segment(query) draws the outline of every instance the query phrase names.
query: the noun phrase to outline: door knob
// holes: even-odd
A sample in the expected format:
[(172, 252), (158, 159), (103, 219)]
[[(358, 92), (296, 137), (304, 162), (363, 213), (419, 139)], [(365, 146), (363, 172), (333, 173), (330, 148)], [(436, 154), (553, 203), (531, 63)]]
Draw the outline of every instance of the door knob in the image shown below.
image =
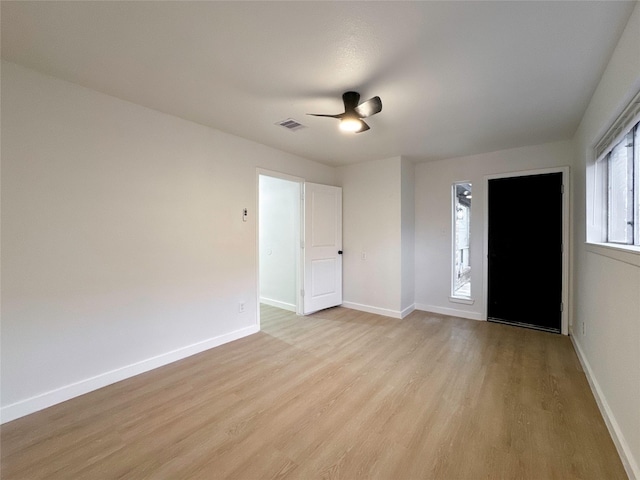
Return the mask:
[(343, 253), (342, 249), (341, 251), (340, 249), (338, 252), (339, 255), (342, 255)]

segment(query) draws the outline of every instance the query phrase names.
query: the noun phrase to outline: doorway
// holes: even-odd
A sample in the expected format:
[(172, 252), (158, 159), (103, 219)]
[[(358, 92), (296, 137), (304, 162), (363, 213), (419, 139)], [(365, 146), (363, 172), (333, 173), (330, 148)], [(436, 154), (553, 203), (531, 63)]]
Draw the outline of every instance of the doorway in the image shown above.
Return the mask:
[(295, 178), (274, 173), (258, 173), (258, 290), (260, 303), (301, 314), (299, 291), (301, 291), (301, 221), (302, 215), (301, 211), (302, 181)]
[(564, 334), (563, 316), (563, 237), (564, 233), (563, 214), (563, 172), (555, 172), (488, 179), (488, 218), (487, 320), (504, 323)]

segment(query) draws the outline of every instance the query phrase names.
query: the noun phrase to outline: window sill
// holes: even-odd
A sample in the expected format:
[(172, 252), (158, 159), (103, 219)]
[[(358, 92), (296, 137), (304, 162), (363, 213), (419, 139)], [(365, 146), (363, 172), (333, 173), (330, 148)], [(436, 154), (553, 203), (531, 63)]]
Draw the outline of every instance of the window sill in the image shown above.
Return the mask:
[(620, 245), (604, 243), (586, 242), (585, 247), (588, 252), (608, 257), (629, 264), (640, 267), (640, 246)]
[(449, 301), (453, 303), (458, 303), (462, 304), (473, 305), (475, 301), (474, 299), (467, 297), (457, 297), (449, 296)]

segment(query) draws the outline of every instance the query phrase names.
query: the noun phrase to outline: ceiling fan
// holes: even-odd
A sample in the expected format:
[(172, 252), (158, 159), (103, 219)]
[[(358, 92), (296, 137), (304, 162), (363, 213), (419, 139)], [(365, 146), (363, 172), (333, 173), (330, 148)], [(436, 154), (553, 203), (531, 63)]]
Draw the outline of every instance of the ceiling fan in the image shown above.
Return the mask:
[(328, 114), (307, 114), (314, 116), (335, 118), (340, 120), (340, 129), (347, 132), (360, 133), (370, 129), (370, 127), (361, 119), (366, 118), (378, 113), (382, 110), (382, 103), (380, 98), (376, 96), (358, 105), (360, 98), (360, 94), (352, 91), (347, 91), (342, 96), (345, 110), (344, 113), (332, 115)]

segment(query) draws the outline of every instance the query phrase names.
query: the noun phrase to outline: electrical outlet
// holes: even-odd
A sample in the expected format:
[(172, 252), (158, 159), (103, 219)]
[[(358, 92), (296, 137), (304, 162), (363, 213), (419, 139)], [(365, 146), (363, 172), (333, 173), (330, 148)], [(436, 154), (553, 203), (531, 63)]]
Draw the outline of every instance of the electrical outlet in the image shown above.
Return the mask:
[(245, 311), (245, 302), (240, 302), (238, 305), (238, 312), (240, 313), (244, 313)]

